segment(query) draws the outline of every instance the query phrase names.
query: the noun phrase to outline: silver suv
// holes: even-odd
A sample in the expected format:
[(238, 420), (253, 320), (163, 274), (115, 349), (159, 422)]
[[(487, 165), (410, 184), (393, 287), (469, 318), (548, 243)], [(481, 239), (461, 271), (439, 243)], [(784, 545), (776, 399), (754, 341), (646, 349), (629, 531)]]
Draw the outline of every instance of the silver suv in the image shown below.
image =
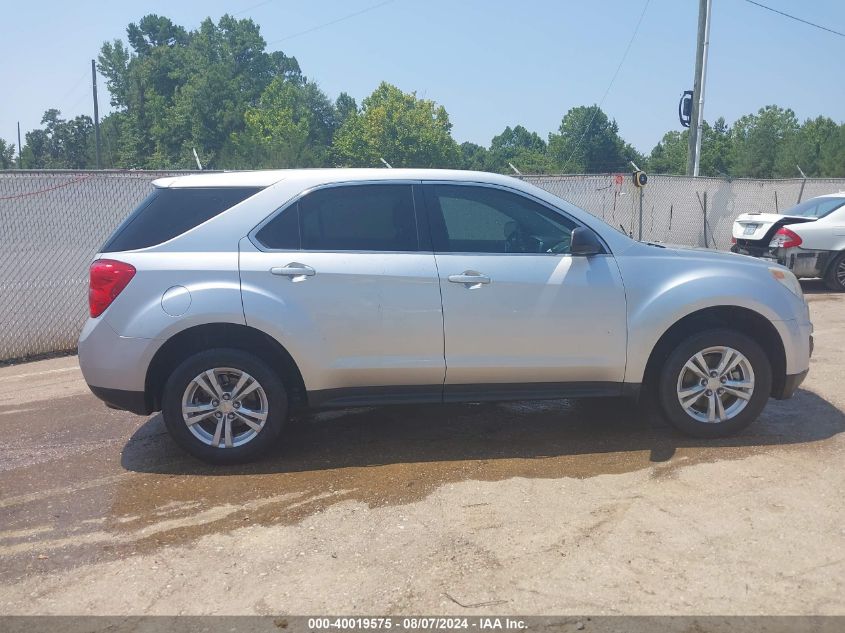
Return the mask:
[(79, 340), (79, 361), (90, 389), (110, 406), (146, 415), (160, 409), (172, 437), (192, 455), (216, 463), (246, 461), (274, 444), (293, 408), (644, 395), (654, 400), (670, 423), (686, 433), (709, 438), (737, 432), (755, 420), (769, 397), (790, 398), (807, 373), (812, 342), (808, 308), (794, 274), (782, 267), (744, 256), (636, 242), (586, 212), (538, 188), (506, 176), (462, 171), (337, 169), (203, 174), (157, 180), (150, 195), (109, 238), (90, 268), (90, 315)]

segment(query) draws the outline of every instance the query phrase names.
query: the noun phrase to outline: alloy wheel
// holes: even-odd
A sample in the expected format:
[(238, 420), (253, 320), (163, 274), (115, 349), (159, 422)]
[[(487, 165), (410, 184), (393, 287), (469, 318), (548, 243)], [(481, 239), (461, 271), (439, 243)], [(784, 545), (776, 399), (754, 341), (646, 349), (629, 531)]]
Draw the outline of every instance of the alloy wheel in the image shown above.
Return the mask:
[(268, 414), (268, 400), (265, 391), (256, 379), (244, 371), (229, 367), (207, 369), (189, 382), (184, 392), (182, 400), (182, 417), (190, 432), (205, 445), (223, 449), (241, 446), (255, 438), (265, 425)]
[(835, 272), (835, 277), (838, 284), (843, 288), (845, 288), (845, 259), (843, 259), (838, 265)]
[(716, 346), (707, 348), (693, 355), (681, 369), (677, 383), (677, 397), (683, 410), (696, 421), (711, 424), (725, 422), (733, 418), (746, 408), (754, 392), (754, 373), (750, 362), (742, 353), (732, 347)]

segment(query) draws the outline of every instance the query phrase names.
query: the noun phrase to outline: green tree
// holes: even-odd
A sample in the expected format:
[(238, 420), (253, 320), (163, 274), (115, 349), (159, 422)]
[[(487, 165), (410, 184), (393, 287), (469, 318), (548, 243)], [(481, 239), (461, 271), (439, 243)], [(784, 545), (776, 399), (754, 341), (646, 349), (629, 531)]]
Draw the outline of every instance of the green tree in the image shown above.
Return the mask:
[(0, 139), (0, 169), (10, 169), (16, 166), (15, 159), (15, 145), (8, 142), (1, 138)]
[(43, 128), (30, 131), (26, 135), (26, 142), (22, 155), (23, 163), (27, 168), (48, 169), (81, 169), (94, 167), (94, 128), (92, 119), (85, 115), (78, 116), (70, 120), (62, 120), (60, 110), (50, 109), (44, 113), (41, 122)]
[(446, 109), (432, 101), (417, 98), (415, 93), (404, 93), (396, 86), (383, 82), (372, 94), (363, 100), (361, 111), (350, 115), (335, 135), (333, 149), (337, 160), (342, 164), (352, 166), (379, 166), (381, 157), (395, 167), (455, 167), (459, 161), (459, 150), (450, 133), (451, 126)]
[(565, 173), (606, 173), (630, 170), (629, 161), (633, 160), (639, 164), (644, 158), (629, 144), (620, 137), (617, 123), (609, 118), (597, 105), (575, 107), (570, 109), (563, 118), (558, 132), (550, 135), (548, 152), (555, 168)]
[(788, 176), (798, 176), (798, 166), (808, 175), (815, 176), (827, 175), (824, 163), (824, 157), (837, 152), (839, 127), (831, 118), (820, 116), (814, 119), (808, 119), (801, 125), (796, 134), (792, 134), (779, 151), (777, 167), (779, 171)]
[(818, 171), (815, 175), (827, 177), (845, 177), (845, 124), (840, 124), (835, 132), (831, 134), (827, 142), (823, 143), (820, 150)]
[(335, 109), (322, 91), (314, 83), (276, 77), (262, 94), (257, 106), (247, 110), (244, 116), (245, 128), (242, 132), (233, 134), (234, 166), (261, 168), (282, 168), (323, 166), (327, 164), (329, 147), (336, 123)]
[(782, 176), (794, 177), (796, 170), (794, 164), (789, 168), (783, 149), (793, 143), (800, 127), (793, 110), (771, 105), (760, 109), (756, 115), (746, 115), (737, 120), (731, 128), (732, 145), (731, 150), (731, 161), (737, 174), (757, 178), (770, 178)]
[(336, 114), (336, 123), (339, 128), (349, 117), (358, 112), (358, 107), (355, 99), (345, 92), (342, 92), (337, 98), (334, 105)]
[[(705, 121), (702, 125), (702, 137), (699, 173), (703, 176), (734, 176), (731, 163), (732, 145), (731, 130), (721, 116), (712, 126)], [(647, 162), (648, 168), (652, 173), (682, 175), (686, 174), (687, 167), (689, 130), (682, 131), (669, 131), (652, 151)]]
[(726, 123), (724, 117), (719, 117), (711, 127), (705, 120), (702, 126), (702, 144), (699, 168), (700, 174), (705, 176), (724, 177), (734, 175), (734, 167), (732, 161), (732, 148), (733, 144), (730, 127)]
[(512, 173), (509, 162), (523, 173), (546, 173), (550, 168), (547, 152), (547, 144), (537, 133), (528, 131), (525, 127), (518, 125), (513, 128), (509, 126), (500, 134), (492, 138), (489, 154), (488, 169), (504, 173)]
[(486, 148), (477, 144), (469, 142), (465, 142), (459, 145), (459, 164), (461, 168), (467, 170), (484, 171), (489, 170), (489, 150)]
[(688, 142), (689, 134), (688, 130), (680, 131), (673, 130), (666, 133), (661, 140), (651, 151), (647, 164), (648, 170), (655, 174), (682, 175), (686, 173), (688, 150)]
[(256, 106), (268, 85), (277, 77), (301, 78), (297, 61), (279, 52), (268, 53), (258, 26), (250, 19), (239, 20), (225, 14), (216, 24), (210, 19), (204, 20), (196, 30), (189, 31), (162, 16), (148, 15), (127, 28), (128, 49), (121, 40), (103, 44), (99, 58), (99, 69), (106, 79), (112, 102), (118, 115), (113, 121), (118, 130), (115, 162), (122, 167), (160, 168), (194, 167), (193, 148), (197, 151), (206, 166), (217, 166), (229, 145), (233, 134), (244, 131), (246, 110)]

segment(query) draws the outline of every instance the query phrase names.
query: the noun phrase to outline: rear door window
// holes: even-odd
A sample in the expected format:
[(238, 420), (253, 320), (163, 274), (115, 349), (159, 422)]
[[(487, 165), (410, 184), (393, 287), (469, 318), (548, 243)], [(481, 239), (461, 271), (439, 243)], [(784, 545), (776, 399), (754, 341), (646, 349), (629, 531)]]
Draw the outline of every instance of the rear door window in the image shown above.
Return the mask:
[(319, 251), (419, 251), (419, 240), (412, 188), (408, 185), (396, 184), (380, 185), (360, 185), (329, 187), (309, 193), (280, 213), (257, 232), (255, 238), (267, 249), (296, 249)]
[(102, 248), (100, 252), (115, 252), (139, 249), (160, 244), (186, 232), (223, 212), (255, 194), (263, 188), (258, 187), (186, 188), (156, 188), (115, 231)]
[(282, 211), (261, 228), (255, 235), (256, 240), (267, 248), (277, 250), (301, 250), (299, 202), (297, 202)]

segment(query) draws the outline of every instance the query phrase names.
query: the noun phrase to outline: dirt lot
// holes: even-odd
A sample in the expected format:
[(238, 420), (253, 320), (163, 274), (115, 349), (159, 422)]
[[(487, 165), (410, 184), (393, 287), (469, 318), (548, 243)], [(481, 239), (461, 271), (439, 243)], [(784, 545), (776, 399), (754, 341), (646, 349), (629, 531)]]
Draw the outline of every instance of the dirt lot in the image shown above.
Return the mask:
[(637, 417), (625, 402), (559, 402), (345, 411), (299, 419), (276, 454), (249, 468), (209, 468), (181, 454), (166, 435), (159, 415), (148, 419), (106, 409), (87, 390), (73, 357), (0, 368), (0, 614), (276, 614), (280, 613), (447, 614), (845, 614), (845, 390), (845, 296), (826, 294), (819, 285), (807, 284), (817, 339), (809, 380), (791, 401), (770, 402), (761, 419), (742, 436), (718, 442), (691, 440), (658, 423)]

